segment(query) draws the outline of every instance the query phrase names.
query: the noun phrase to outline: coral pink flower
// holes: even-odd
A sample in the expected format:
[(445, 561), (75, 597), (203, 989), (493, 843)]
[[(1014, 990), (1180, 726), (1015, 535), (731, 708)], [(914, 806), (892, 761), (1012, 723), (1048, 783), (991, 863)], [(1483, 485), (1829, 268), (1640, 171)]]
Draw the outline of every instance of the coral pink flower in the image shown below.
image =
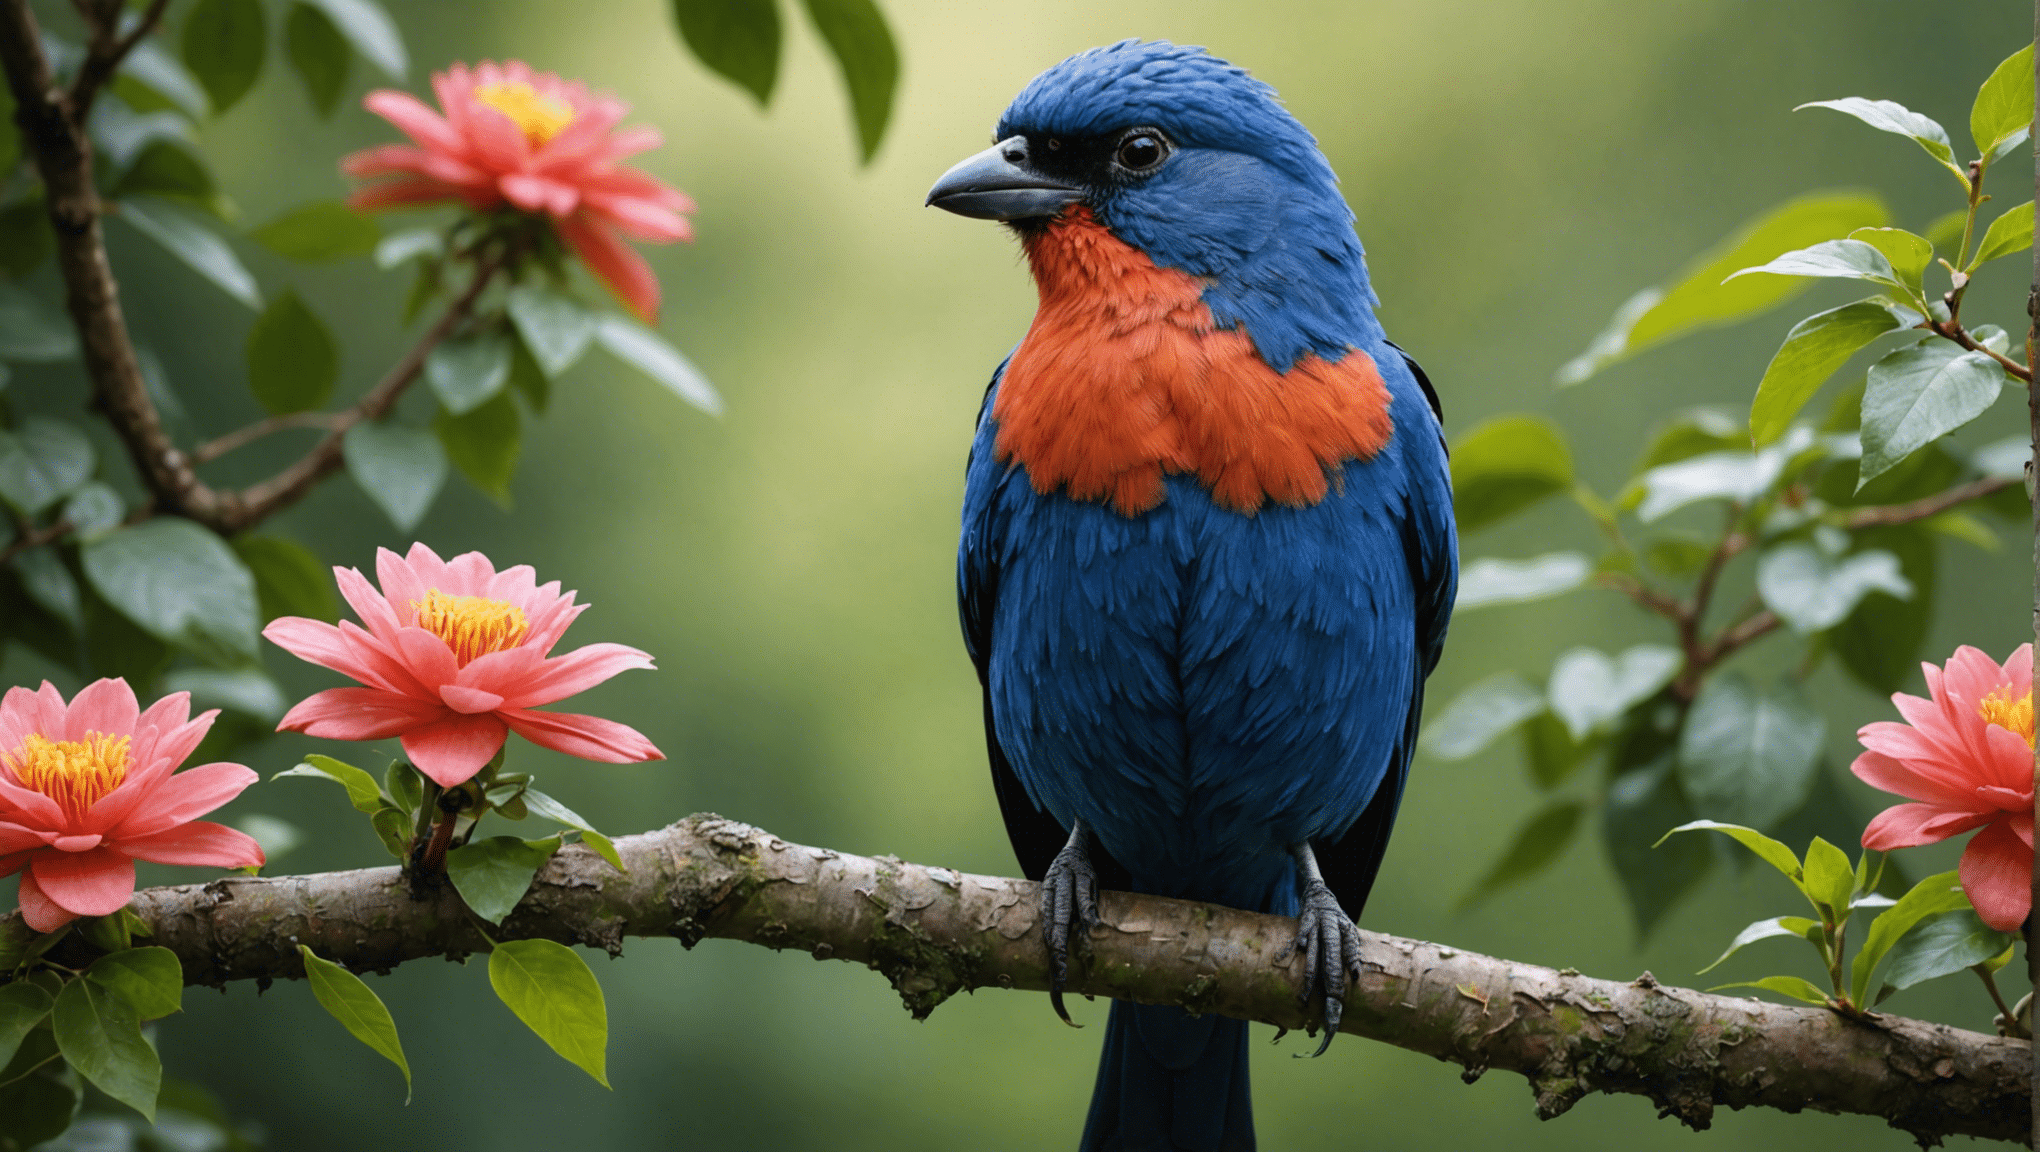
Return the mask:
[(221, 761), (174, 773), (210, 729), (216, 710), (189, 720), (189, 694), (173, 693), (142, 712), (130, 686), (122, 679), (102, 679), (81, 690), (67, 706), (60, 692), (46, 681), (37, 692), (14, 686), (0, 701), (0, 877), (22, 872), (18, 898), (25, 921), (38, 932), (53, 932), (76, 917), (112, 915), (128, 903), (136, 884), (134, 861), (236, 868), (262, 865), (265, 854), (250, 836), (222, 825), (193, 819), (228, 802), (259, 777), (249, 767)]
[(549, 652), (584, 608), (555, 581), (538, 587), (530, 565), (497, 572), (485, 556), (473, 551), (446, 562), (420, 542), (404, 557), (380, 548), (376, 560), (380, 592), (356, 569), (335, 568), (339, 589), (367, 628), (346, 621), (336, 627), (306, 618), (281, 617), (267, 626), (263, 635), (301, 659), (341, 672), (365, 686), (323, 690), (296, 705), (278, 727), (341, 741), (401, 738), (405, 752), (419, 770), (444, 787), (457, 786), (487, 766), (512, 730), (537, 744), (585, 759), (615, 763), (664, 759), (658, 749), (632, 728), (599, 717), (534, 710), (604, 682), (624, 670), (655, 667), (649, 654), (616, 643), (598, 643), (549, 659)]
[(359, 178), (390, 177), (360, 187), (348, 201), (354, 208), (373, 209), (456, 201), (482, 212), (507, 204), (528, 213), (549, 215), (561, 240), (638, 315), (650, 322), (658, 311), (661, 291), (649, 266), (623, 237), (661, 243), (692, 239), (691, 223), (681, 214), (696, 210), (688, 196), (618, 161), (661, 144), (658, 130), (641, 126), (617, 130), (629, 106), (550, 73), (536, 73), (520, 60), (483, 61), (472, 70), (460, 62), (431, 77), (444, 116), (404, 92), (386, 89), (369, 92), (363, 105), (404, 131), (417, 145), (384, 145), (357, 152), (342, 160), (342, 171)]
[(1871, 786), (1918, 801), (1886, 809), (1871, 821), (1861, 838), (1864, 848), (1882, 851), (1931, 843), (1978, 828), (1960, 860), (1960, 876), (1965, 891), (1982, 920), (1999, 931), (2017, 931), (2030, 912), (2033, 847), (2034, 716), (2032, 694), (2032, 644), (2019, 647), (2002, 666), (1974, 647), (1959, 647), (1944, 668), (1923, 664), (1931, 700), (1898, 693), (1892, 697), (1906, 723), (1874, 722), (1858, 731), (1865, 750), (1852, 764), (1853, 773)]

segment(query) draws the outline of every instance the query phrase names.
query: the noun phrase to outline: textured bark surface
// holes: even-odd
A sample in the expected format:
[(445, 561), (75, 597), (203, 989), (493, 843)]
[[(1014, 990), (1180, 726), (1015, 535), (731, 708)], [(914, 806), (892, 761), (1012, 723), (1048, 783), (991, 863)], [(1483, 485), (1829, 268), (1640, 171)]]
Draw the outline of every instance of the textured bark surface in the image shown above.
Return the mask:
[[(1591, 1091), (1642, 1094), (1690, 1126), (1705, 1128), (1716, 1105), (1873, 1114), (1928, 1141), (1955, 1134), (2022, 1142), (2027, 1139), (2030, 1048), (2018, 1042), (1893, 1016), (1855, 1022), (1831, 1012), (1663, 987), (1647, 975), (1626, 984), (1473, 954), (1439, 945), (1363, 931), (1367, 968), (1349, 996), (1342, 1031), (1462, 1064), (1468, 1081), (1493, 1068), (1528, 1077), (1540, 1116), (1558, 1116)], [(700, 814), (661, 830), (616, 841), (629, 872), (620, 874), (581, 846), (556, 855), (495, 937), (538, 937), (618, 951), (627, 936), (722, 937), (867, 965), (886, 976), (914, 1016), (925, 1016), (950, 995), (973, 988), (1047, 989), (1035, 884), (792, 844), (745, 824)], [(394, 867), (297, 877), (239, 878), (138, 892), (131, 907), (182, 960), (189, 984), (301, 977), (298, 943), (358, 971), (387, 970), (410, 959), (485, 951), (488, 945), (450, 887), (431, 900), (413, 900)], [(1163, 1003), (1300, 1030), (1309, 1022), (1297, 1000), (1302, 963), (1282, 955), (1294, 920), (1153, 897), (1104, 892), (1088, 959), (1074, 967), (1074, 992)], [(25, 931), (14, 916), (0, 922), (0, 937)]]

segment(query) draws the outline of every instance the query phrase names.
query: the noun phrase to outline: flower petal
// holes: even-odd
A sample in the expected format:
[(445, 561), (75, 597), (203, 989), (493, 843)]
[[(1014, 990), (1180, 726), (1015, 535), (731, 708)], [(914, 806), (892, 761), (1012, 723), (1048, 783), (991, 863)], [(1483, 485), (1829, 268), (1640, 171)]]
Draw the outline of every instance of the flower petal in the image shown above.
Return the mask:
[(617, 234), (613, 226), (583, 212), (554, 219), (555, 229), (564, 243), (576, 253), (592, 273), (608, 287), (634, 314), (647, 323), (655, 323), (660, 304), (660, 286), (648, 263)]
[(441, 685), (457, 681), (459, 670), (457, 659), (444, 640), (432, 633), (414, 626), (401, 629), (397, 637), (398, 650), (409, 671), (427, 688), (435, 691)]
[(481, 770), (503, 745), (506, 735), (505, 723), (494, 714), (455, 715), (403, 733), (403, 748), (414, 765), (424, 774), (443, 787), (454, 787), (468, 780)]
[(587, 715), (504, 708), (496, 714), (520, 735), (538, 745), (588, 760), (613, 763), (628, 763), (664, 759), (663, 754), (635, 729), (603, 718)]
[(82, 741), (91, 733), (132, 737), (140, 712), (137, 698), (124, 678), (103, 678), (81, 689), (71, 701), (63, 732), (45, 732), (52, 739)]
[(132, 859), (106, 846), (79, 853), (39, 852), (31, 859), (28, 871), (43, 895), (67, 912), (77, 916), (105, 916), (117, 911), (132, 897), (135, 887), (135, 873)]
[(339, 590), (370, 633), (385, 644), (394, 644), (395, 637), (400, 627), (397, 614), (388, 600), (358, 570), (335, 566), (334, 573)]
[(12, 823), (0, 822), (0, 856), (46, 846), (54, 837), (51, 832), (33, 829)]
[(476, 714), (490, 712), (500, 707), (504, 700), (502, 696), (479, 689), (453, 684), (447, 684), (440, 687), (439, 692), (443, 701), (456, 712), (464, 714)]
[(278, 731), (299, 731), (321, 739), (374, 740), (391, 738), (445, 717), (443, 705), (370, 688), (336, 688), (320, 692), (295, 705), (279, 724)]
[(32, 872), (24, 871), (21, 878), (18, 896), (18, 901), (24, 920), (33, 931), (46, 934), (57, 931), (75, 919), (77, 915), (52, 902), (36, 883)]
[(533, 675), (521, 682), (506, 699), (510, 707), (525, 708), (552, 703), (586, 690), (626, 670), (655, 668), (652, 656), (640, 650), (614, 643), (600, 643), (587, 646), (544, 662)]
[(2031, 877), (2033, 849), (2019, 838), (2007, 821), (1998, 821), (1985, 828), (1972, 838), (1960, 861), (1959, 872), (1964, 890), (1984, 922), (1999, 931), (2014, 932), (2021, 928), (2031, 909)]
[(245, 833), (216, 823), (195, 820), (151, 835), (121, 839), (116, 846), (120, 852), (134, 858), (162, 864), (205, 866), (227, 868), (259, 867), (267, 861), (257, 841)]
[(385, 118), (424, 148), (447, 152), (460, 152), (464, 146), (461, 138), (445, 118), (417, 99), (404, 92), (388, 89), (370, 91), (363, 99), (363, 106), (369, 111)]
[(1996, 813), (1943, 808), (1925, 804), (1905, 804), (1888, 808), (1872, 819), (1862, 835), (1862, 845), (1870, 850), (1885, 851), (1934, 843), (1985, 824), (1996, 818)]
[(1947, 807), (1970, 807), (1973, 802), (1973, 789), (1944, 779), (1944, 774), (1918, 771), (1918, 763), (1900, 760), (1880, 752), (1865, 750), (1851, 765), (1851, 773), (1874, 788), (1915, 800)]
[(225, 804), (259, 779), (258, 774), (243, 765), (216, 761), (174, 774), (157, 787), (142, 807), (107, 834), (110, 840), (124, 841), (130, 837), (148, 836), (188, 822)]

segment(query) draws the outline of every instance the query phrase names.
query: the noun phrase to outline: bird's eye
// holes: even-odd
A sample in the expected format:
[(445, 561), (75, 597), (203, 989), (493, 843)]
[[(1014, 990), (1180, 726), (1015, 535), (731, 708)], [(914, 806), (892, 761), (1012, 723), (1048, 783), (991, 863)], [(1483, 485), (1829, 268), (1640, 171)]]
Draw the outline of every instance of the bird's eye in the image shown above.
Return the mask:
[(1160, 135), (1150, 131), (1137, 131), (1125, 137), (1120, 143), (1116, 153), (1116, 160), (1121, 166), (1134, 171), (1145, 171), (1158, 165), (1167, 154), (1167, 147)]
[(1062, 146), (1062, 141), (1058, 138), (1052, 137), (1047, 140), (1047, 146), (1050, 151), (1059, 151)]

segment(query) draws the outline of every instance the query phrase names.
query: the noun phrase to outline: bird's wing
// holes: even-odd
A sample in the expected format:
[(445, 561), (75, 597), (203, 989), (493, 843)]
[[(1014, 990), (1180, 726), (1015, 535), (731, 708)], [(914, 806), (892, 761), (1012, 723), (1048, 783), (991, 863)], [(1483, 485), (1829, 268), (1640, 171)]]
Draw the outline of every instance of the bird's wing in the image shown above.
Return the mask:
[[(1410, 495), (1403, 522), (1404, 545), (1415, 595), (1415, 671), (1412, 696), (1399, 740), (1390, 757), (1387, 773), (1364, 812), (1338, 841), (1315, 845), (1316, 859), (1328, 885), (1350, 917), (1359, 919), (1384, 857), (1414, 753), (1421, 718), (1425, 680), (1439, 659), (1456, 590), (1457, 558), (1448, 479), (1444, 471), (1445, 449), (1441, 423), (1438, 427), (1437, 456), (1428, 476), (1414, 464)], [(1435, 389), (1415, 360), (1396, 347), (1437, 418), (1442, 422), (1442, 409)]]

